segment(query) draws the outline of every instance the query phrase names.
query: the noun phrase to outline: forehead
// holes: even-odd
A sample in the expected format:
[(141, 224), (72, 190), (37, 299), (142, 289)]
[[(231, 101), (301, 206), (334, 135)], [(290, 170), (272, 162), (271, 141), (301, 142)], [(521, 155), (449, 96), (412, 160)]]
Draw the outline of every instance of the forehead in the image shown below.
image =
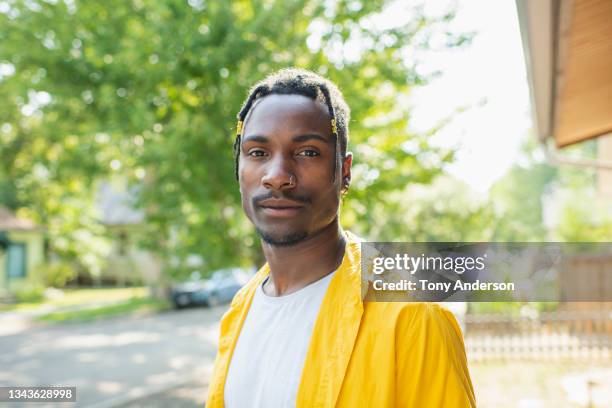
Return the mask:
[(327, 107), (323, 103), (302, 95), (288, 94), (272, 94), (262, 98), (256, 102), (249, 113), (245, 122), (244, 135), (259, 134), (264, 135), (280, 133), (302, 134), (315, 133), (326, 135), (331, 134), (330, 116)]

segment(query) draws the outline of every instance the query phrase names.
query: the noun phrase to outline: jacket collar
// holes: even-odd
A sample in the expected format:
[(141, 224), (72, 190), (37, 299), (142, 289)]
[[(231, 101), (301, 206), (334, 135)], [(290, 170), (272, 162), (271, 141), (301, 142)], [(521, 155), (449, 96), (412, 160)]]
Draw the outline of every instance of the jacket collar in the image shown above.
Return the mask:
[[(360, 265), (360, 243), (361, 239), (349, 232), (344, 232), (347, 243), (342, 263), (332, 279), (322, 303), (312, 334), (304, 365), (296, 403), (297, 407), (322, 407), (335, 406), (358, 332), (363, 312)], [(221, 326), (221, 333), (225, 333), (220, 339), (216, 368), (221, 376), (211, 384), (213, 400), (217, 402), (223, 401), (224, 386), (233, 351), (254, 295), (257, 288), (270, 273), (267, 262), (234, 298)]]
[(360, 250), (359, 239), (353, 234), (346, 232), (347, 243), (342, 263), (332, 280), (322, 303), (317, 320), (315, 324), (306, 357), (296, 403), (297, 407), (326, 407), (335, 406), (358, 332), (363, 312), (363, 306), (361, 293)]

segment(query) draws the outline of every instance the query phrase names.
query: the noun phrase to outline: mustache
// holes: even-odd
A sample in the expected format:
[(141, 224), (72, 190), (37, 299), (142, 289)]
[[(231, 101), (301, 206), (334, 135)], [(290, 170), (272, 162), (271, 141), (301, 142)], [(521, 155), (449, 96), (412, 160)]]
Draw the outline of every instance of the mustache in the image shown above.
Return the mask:
[(306, 196), (289, 193), (273, 194), (272, 192), (268, 192), (260, 195), (255, 196), (252, 198), (252, 202), (253, 206), (259, 206), (259, 203), (265, 200), (270, 199), (284, 199), (293, 201), (298, 202), (302, 204), (309, 204), (312, 202), (310, 198)]

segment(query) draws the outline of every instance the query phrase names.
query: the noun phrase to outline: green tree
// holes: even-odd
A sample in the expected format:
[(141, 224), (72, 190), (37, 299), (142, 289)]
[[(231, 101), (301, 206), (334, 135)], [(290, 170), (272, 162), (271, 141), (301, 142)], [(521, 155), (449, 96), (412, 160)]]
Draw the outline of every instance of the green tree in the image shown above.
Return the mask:
[(543, 196), (550, 187), (556, 173), (554, 168), (544, 163), (536, 163), (528, 166), (514, 165), (505, 176), (493, 185), (490, 195), (491, 201), (497, 215), (493, 237), (496, 241), (516, 242), (537, 241), (546, 241), (547, 233), (543, 218)]
[(382, 241), (431, 242), (480, 242), (490, 240), (493, 232), (494, 214), (486, 196), (480, 196), (466, 184), (446, 174), (436, 178), (431, 185), (412, 185), (403, 190), (391, 193), (387, 205), (383, 208), (377, 209), (371, 216), (374, 220), (379, 217), (379, 222), (372, 221), (371, 233)]
[(492, 239), (501, 242), (513, 242), (546, 241), (548, 233), (544, 224), (543, 213), (543, 197), (552, 190), (558, 173), (557, 169), (544, 162), (538, 156), (539, 152), (535, 136), (531, 135), (522, 146), (522, 153), (521, 164), (514, 164), (505, 175), (492, 186), (490, 192), (490, 201), (495, 213), (494, 231)]
[(208, 268), (250, 262), (260, 255), (255, 234), (240, 212), (238, 188), (233, 179), (231, 149), (236, 113), (250, 85), (273, 70), (290, 65), (313, 69), (338, 83), (352, 109), (351, 141), (356, 147), (355, 183), (348, 201), (358, 209), (346, 211), (348, 222), (367, 234), (377, 222), (370, 214), (380, 213), (390, 198), (389, 192), (401, 190), (410, 183), (429, 183), (452, 156), (452, 152), (430, 146), (425, 136), (407, 133), (409, 112), (402, 101), (412, 86), (425, 82), (429, 76), (418, 73), (417, 51), (434, 46), (449, 47), (464, 45), (471, 36), (446, 32), (446, 23), (453, 18), (452, 12), (437, 16), (425, 16), (422, 7), (412, 7), (403, 25), (384, 28), (372, 23), (388, 5), (389, 1), (286, 1), (117, 0), (99, 1), (1, 1), (0, 22), (0, 63), (6, 75), (0, 78), (0, 98), (4, 101), (0, 116), (1, 173), (16, 189), (13, 205), (26, 206), (38, 222), (55, 227), (50, 229), (52, 247), (67, 256), (103, 258), (103, 250), (92, 251), (92, 242), (103, 235), (94, 210), (96, 181), (120, 174), (140, 186), (139, 204), (148, 215), (143, 243), (165, 259), (184, 259), (190, 254), (202, 254)]
[(612, 205), (599, 200), (595, 196), (594, 192), (587, 189), (574, 190), (574, 196), (570, 198), (563, 204), (558, 223), (554, 231), (554, 238), (566, 242), (610, 242), (612, 239), (612, 217), (611, 213)]
[[(493, 238), (498, 241), (540, 241), (555, 240), (573, 242), (605, 241), (612, 238), (612, 219), (610, 215), (610, 204), (596, 193), (596, 173), (594, 168), (568, 165), (550, 165), (537, 155), (541, 153), (536, 145), (535, 138), (530, 137), (523, 148), (522, 164), (516, 164), (491, 188), (490, 199), (495, 210), (495, 228)], [(567, 157), (596, 158), (596, 144), (592, 141), (572, 146), (559, 153)], [(545, 224), (544, 215), (547, 210), (550, 220)], [(555, 208), (544, 208), (545, 201)]]

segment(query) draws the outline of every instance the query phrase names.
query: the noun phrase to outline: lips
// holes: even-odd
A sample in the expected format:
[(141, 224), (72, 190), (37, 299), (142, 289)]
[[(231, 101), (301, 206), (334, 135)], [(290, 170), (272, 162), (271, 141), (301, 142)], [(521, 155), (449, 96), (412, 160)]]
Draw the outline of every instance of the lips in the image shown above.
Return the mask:
[(263, 213), (269, 216), (276, 217), (290, 217), (294, 216), (298, 213), (304, 208), (303, 204), (295, 201), (283, 199), (266, 199), (259, 203)]
[(296, 201), (283, 199), (267, 199), (260, 202), (259, 205), (266, 208), (299, 208), (304, 207), (302, 203)]

